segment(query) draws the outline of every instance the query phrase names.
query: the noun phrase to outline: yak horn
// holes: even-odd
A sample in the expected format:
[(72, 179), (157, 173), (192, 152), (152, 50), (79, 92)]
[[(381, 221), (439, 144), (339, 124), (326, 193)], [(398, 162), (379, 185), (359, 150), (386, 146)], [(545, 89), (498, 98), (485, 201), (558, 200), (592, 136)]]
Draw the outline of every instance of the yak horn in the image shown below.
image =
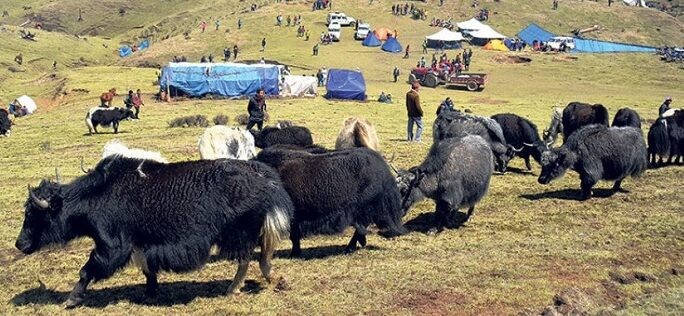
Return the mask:
[(529, 143), (523, 143), (523, 145), (530, 147), (534, 147), (536, 145)]
[(46, 290), (46, 286), (39, 278), (38, 281), (39, 285), (38, 290), (42, 291)]
[(392, 155), (392, 156), (389, 161), (390, 163), (394, 161), (396, 154), (396, 153), (395, 151)]
[(136, 169), (136, 170), (141, 178), (146, 178), (147, 176), (142, 170), (143, 165), (145, 161), (143, 160), (140, 164)]
[(91, 169), (86, 170), (84, 166), (84, 159), (85, 158), (81, 157), (80, 167), (83, 173), (84, 172), (86, 174), (91, 173), (89, 172), (93, 170)]
[(512, 150), (515, 152), (519, 152), (523, 150), (524, 148), (525, 147), (517, 148), (513, 147), (515, 146), (511, 146)]
[(28, 187), (29, 195), (33, 202), (39, 207), (43, 209), (45, 209), (49, 208), (49, 204), (48, 201), (41, 199), (37, 198), (33, 192), (31, 187), (29, 183)]
[(393, 171), (397, 174), (399, 174), (399, 172), (397, 168), (393, 166), (394, 165), (390, 163), (388, 164)]
[(60, 184), (61, 184), (61, 174), (58, 168), (55, 168), (56, 180), (57, 183)]

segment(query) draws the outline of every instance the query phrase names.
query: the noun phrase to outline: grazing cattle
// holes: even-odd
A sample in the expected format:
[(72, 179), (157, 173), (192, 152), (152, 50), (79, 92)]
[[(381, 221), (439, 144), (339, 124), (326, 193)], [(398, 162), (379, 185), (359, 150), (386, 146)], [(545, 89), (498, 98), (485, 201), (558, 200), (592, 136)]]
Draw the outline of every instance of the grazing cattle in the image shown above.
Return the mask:
[[(607, 127), (609, 123), (609, 118), (607, 110), (603, 105), (599, 104), (590, 105), (592, 104), (577, 102), (571, 102), (563, 110), (561, 117), (557, 116), (555, 110), (549, 129), (544, 134), (544, 139), (549, 145), (555, 142), (557, 136), (559, 131), (562, 131), (565, 143), (572, 133), (583, 126), (593, 124), (599, 124)], [(554, 121), (557, 119), (561, 119), (561, 123)]]
[(9, 113), (4, 109), (0, 109), (0, 136), (9, 136), (11, 133), (11, 124), (12, 124), (9, 117)]
[(102, 108), (96, 107), (90, 109), (85, 118), (85, 122), (89, 130), (89, 134), (92, 135), (93, 131), (98, 134), (97, 127), (98, 125), (103, 126), (112, 126), (115, 134), (118, 133), (119, 122), (128, 118), (132, 119), (135, 117), (133, 111), (128, 109), (115, 107), (116, 108)]
[[(462, 138), (455, 138), (447, 139), (433, 145), (423, 163), (406, 171), (399, 171), (398, 183), (402, 197), (402, 207), (404, 214), (415, 203), (427, 197), (434, 200), (436, 204), (435, 221), (434, 226), (429, 233), (441, 232), (444, 227), (455, 228), (466, 222), (473, 213), (475, 206), (485, 195), (488, 189), (493, 169), (493, 159), (491, 150), (486, 140), (476, 135), (469, 135)], [(459, 219), (455, 218), (460, 208), (468, 208), (467, 214)]]
[(591, 197), (591, 189), (600, 179), (614, 181), (613, 192), (621, 191), (621, 183), (626, 176), (639, 177), (647, 167), (647, 150), (641, 130), (633, 127), (615, 127), (609, 128), (605, 126), (596, 124), (583, 127), (572, 134), (563, 146), (544, 152), (542, 156), (542, 171), (538, 179), (540, 184), (548, 184), (551, 180), (561, 177), (567, 169), (572, 169), (579, 173), (581, 184), (581, 199), (585, 200)]
[[(34, 190), (29, 186), (29, 196), (25, 204), (25, 217), (21, 231), (16, 241), (16, 247), (24, 253), (29, 254), (53, 244), (64, 244), (78, 237), (91, 237), (96, 247), (79, 273), (80, 278), (69, 296), (66, 307), (74, 307), (83, 301), (87, 286), (93, 281), (107, 279), (130, 261), (139, 264), (147, 279), (146, 294), (155, 295), (158, 286), (157, 273), (161, 271), (185, 272), (199, 268), (209, 259), (212, 246), (217, 246), (222, 257), (238, 260), (238, 270), (227, 292), (238, 293), (243, 284), (252, 252), (257, 245), (261, 248), (260, 268), (264, 277), (270, 281), (270, 260), (279, 241), (288, 236), (289, 224), (294, 208), (275, 171), (262, 163), (231, 160), (199, 161), (163, 164), (153, 161), (115, 157), (103, 158), (92, 172), (66, 184), (44, 180)], [(147, 176), (141, 177), (136, 170), (142, 170)]]
[(648, 144), (648, 149), (647, 149), (650, 165), (654, 167), (660, 166), (664, 163), (663, 158), (670, 155), (670, 142), (666, 122), (664, 119), (657, 119), (651, 126), (647, 134)]
[(540, 139), (536, 125), (528, 120), (515, 114), (507, 113), (502, 114), (497, 114), (491, 117), (494, 120), (501, 126), (506, 142), (509, 146), (513, 147), (513, 151), (514, 155), (523, 158), (527, 169), (531, 171), (530, 158), (531, 155), (537, 163), (541, 163), (541, 153), (548, 150), (548, 146)]
[(493, 119), (486, 117), (470, 115), (455, 111), (442, 111), (433, 124), (433, 138), (435, 143), (448, 138), (460, 138), (469, 135), (478, 135), (487, 141), (491, 149), (495, 163), (495, 169), (499, 172), (505, 172), (508, 162), (513, 155), (513, 148), (507, 144), (501, 126)]
[(101, 103), (101, 107), (105, 107), (106, 108), (111, 106), (111, 103), (113, 99), (113, 97), (117, 95), (116, 90), (116, 88), (112, 88), (107, 92), (102, 93), (100, 99)]
[(379, 140), (375, 129), (372, 124), (363, 118), (350, 117), (345, 120), (337, 138), (335, 146), (336, 150), (358, 147), (365, 147), (377, 151), (379, 150)]
[(614, 117), (613, 121), (611, 125), (613, 127), (624, 127), (629, 126), (641, 129), (641, 121), (640, 117), (637, 112), (629, 108), (623, 108), (618, 110)]
[(133, 148), (128, 148), (124, 143), (117, 139), (113, 139), (105, 144), (102, 157), (103, 159), (114, 155), (119, 155), (126, 158), (142, 159), (147, 160), (152, 160), (161, 163), (169, 163), (159, 152), (149, 151), (141, 149)]
[(248, 160), (256, 156), (255, 140), (251, 133), (245, 129), (237, 127), (228, 127), (221, 125), (217, 125), (206, 129), (199, 139), (198, 145), (201, 159), (210, 160), (225, 158), (244, 160)]
[(300, 146), (307, 146), (313, 144), (313, 139), (311, 133), (308, 128), (299, 126), (292, 126), (283, 128), (271, 127), (267, 127), (260, 131), (256, 131), (250, 130), (254, 137), (256, 147), (265, 148), (278, 144), (288, 144)]
[(285, 188), (295, 204), (295, 211), (290, 238), (293, 244), (291, 255), (296, 258), (301, 255), (300, 240), (304, 237), (317, 234), (338, 234), (351, 225), (356, 230), (345, 250), (347, 252), (356, 251), (357, 243), (363, 248), (366, 244), (367, 227), (374, 222), (383, 231), (382, 235), (387, 238), (401, 235), (406, 232), (401, 223), (400, 195), (394, 179), (387, 164), (378, 153), (366, 148), (357, 148), (323, 154), (312, 154), (300, 151), (274, 150), (269, 148), (260, 152), (255, 159), (278, 169)]

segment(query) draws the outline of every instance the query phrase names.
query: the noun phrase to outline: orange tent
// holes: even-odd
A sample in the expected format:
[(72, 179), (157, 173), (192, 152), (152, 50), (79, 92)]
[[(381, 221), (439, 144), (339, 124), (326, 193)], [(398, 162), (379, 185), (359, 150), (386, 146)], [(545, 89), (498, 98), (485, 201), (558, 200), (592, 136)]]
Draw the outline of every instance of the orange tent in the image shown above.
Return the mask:
[(379, 40), (383, 41), (387, 40), (388, 36), (390, 36), (395, 37), (395, 33), (392, 31), (386, 28), (379, 28), (373, 31), (375, 35)]

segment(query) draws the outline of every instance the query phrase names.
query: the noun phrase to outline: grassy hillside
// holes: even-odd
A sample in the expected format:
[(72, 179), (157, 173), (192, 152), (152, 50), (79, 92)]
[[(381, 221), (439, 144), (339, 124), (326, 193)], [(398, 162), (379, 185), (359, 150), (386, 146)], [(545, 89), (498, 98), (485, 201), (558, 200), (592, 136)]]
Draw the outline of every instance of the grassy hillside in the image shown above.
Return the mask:
[[(142, 63), (164, 63), (174, 55), (185, 55), (193, 61), (211, 53), (218, 58), (224, 46), (240, 45), (240, 60), (265, 58), (293, 65), (294, 74), (312, 74), (320, 67), (361, 69), (366, 79), (369, 99), (374, 100), (381, 91), (392, 93), (396, 101), (391, 106), (374, 102), (335, 102), (322, 99), (268, 99), (272, 120), (289, 119), (311, 128), (316, 142), (331, 148), (344, 117), (365, 116), (376, 125), (384, 155), (395, 156), (394, 164), (404, 169), (420, 163), (431, 144), (431, 123), (438, 103), (449, 95), (460, 109), (469, 109), (480, 115), (511, 112), (527, 117), (541, 129), (548, 125), (552, 108), (577, 100), (607, 105), (611, 115), (627, 105), (641, 114), (645, 131), (657, 114), (657, 108), (665, 96), (673, 96), (675, 107), (684, 99), (682, 64), (667, 64), (648, 54), (572, 55), (489, 52), (476, 47), (471, 71), (488, 73), (491, 79), (483, 92), (438, 88), (421, 90), (426, 126), (424, 144), (404, 143), (406, 115), (403, 101), (408, 71), (420, 57), (419, 46), (425, 35), (438, 31), (425, 22), (390, 15), (392, 1), (376, 0), (369, 8), (367, 0), (337, 0), (334, 7), (372, 24), (397, 29), (401, 43), (412, 47), (411, 59), (364, 47), (352, 39), (352, 29), (343, 28), (341, 43), (321, 47), (320, 56), (311, 57), (311, 48), (322, 30), (327, 11), (311, 12), (304, 0), (266, 6), (254, 13), (236, 14), (251, 2), (228, 1), (212, 5), (202, 1), (138, 1), (122, 19), (114, 11), (97, 33), (104, 37), (77, 37), (57, 32), (39, 31), (37, 43), (22, 40), (13, 26), (0, 33), (0, 101), (4, 104), (24, 92), (38, 97), (40, 109), (35, 115), (17, 119), (13, 135), (0, 141), (0, 314), (58, 314), (93, 244), (88, 240), (78, 240), (66, 246), (27, 256), (20, 255), (13, 246), (22, 223), (27, 184), (37, 185), (42, 178), (54, 176), (54, 167), (59, 167), (66, 182), (82, 174), (78, 165), (82, 157), (87, 166), (95, 165), (106, 142), (117, 137), (131, 146), (159, 151), (172, 162), (198, 159), (197, 140), (202, 128), (169, 128), (167, 122), (182, 115), (203, 114), (210, 118), (222, 112), (232, 118), (245, 112), (246, 101), (194, 100), (166, 103), (153, 103), (155, 69), (130, 67)], [(284, 315), (430, 315), (469, 314), (474, 315), (539, 314), (559, 296), (573, 298), (561, 308), (597, 313), (644, 314), (679, 314), (683, 313), (684, 206), (677, 188), (684, 186), (684, 170), (681, 166), (649, 170), (641, 179), (626, 179), (624, 186), (630, 193), (606, 197), (608, 182), (598, 184), (598, 197), (586, 202), (575, 201), (580, 181), (573, 171), (547, 187), (537, 184), (539, 166), (533, 162), (533, 172), (523, 172), (523, 162), (515, 159), (508, 174), (493, 176), (489, 192), (465, 226), (431, 237), (421, 231), (432, 218), (434, 202), (419, 202), (404, 219), (413, 232), (391, 241), (371, 233), (368, 248), (346, 257), (341, 250), (352, 234), (304, 239), (304, 260), (287, 259), (290, 243), (284, 242), (274, 264), (274, 274), (285, 279), (279, 286), (262, 284), (255, 264), (250, 269), (244, 295), (224, 296), (236, 268), (233, 262), (217, 261), (194, 273), (160, 275), (160, 297), (150, 299), (143, 296), (143, 275), (130, 266), (108, 280), (94, 284), (85, 304), (74, 314), (139, 315), (175, 314)], [(480, 1), (496, 13), (489, 22), (504, 34), (512, 35), (533, 19), (556, 33), (595, 23), (596, 18), (609, 27), (598, 35), (622, 41), (653, 39), (682, 43), (681, 26), (660, 13), (642, 11), (661, 31), (643, 27), (636, 35), (615, 31), (619, 20), (637, 21), (636, 9), (617, 6), (603, 14), (605, 3), (562, 1), (560, 10), (552, 13), (549, 1), (508, 1), (498, 2)], [(83, 113), (97, 102), (100, 93), (114, 86), (120, 91), (139, 88), (147, 95), (140, 121), (123, 121), (119, 134), (86, 135)], [(128, 2), (107, 1), (102, 7), (87, 1), (11, 1), (10, 18), (20, 20), (22, 2), (41, 13), (58, 4), (72, 12), (77, 5), (87, 6), (87, 12), (109, 12)], [(115, 52), (119, 42), (135, 40), (146, 30), (154, 30), (151, 49), (120, 60)], [(307, 42), (295, 36), (296, 28), (274, 27), (276, 14), (301, 14), (313, 37)], [(454, 1), (439, 13), (432, 0), (427, 13), (463, 20), (475, 14), (468, 1)], [(80, 33), (94, 24), (89, 15), (83, 23), (63, 22), (69, 33)], [(8, 71), (17, 52), (24, 53), (23, 73)], [(402, 69), (401, 82), (391, 83), (391, 69), (396, 65)], [(533, 59), (529, 64), (513, 64), (507, 57), (519, 55)], [(210, 24), (206, 33), (200, 33), (196, 24), (205, 17)], [(222, 17), (222, 29), (214, 32), (212, 18)], [(261, 37), (268, 38), (266, 52), (259, 52)], [(243, 17), (244, 29), (235, 30), (237, 15)], [(51, 69), (53, 59), (59, 61), (56, 71)], [(122, 105), (121, 95), (113, 103)]]

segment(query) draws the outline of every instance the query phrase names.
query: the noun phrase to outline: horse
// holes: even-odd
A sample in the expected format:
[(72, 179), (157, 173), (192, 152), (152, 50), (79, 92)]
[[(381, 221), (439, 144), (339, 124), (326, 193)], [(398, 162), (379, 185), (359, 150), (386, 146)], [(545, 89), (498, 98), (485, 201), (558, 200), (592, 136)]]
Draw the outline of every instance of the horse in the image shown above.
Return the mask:
[(117, 95), (116, 92), (116, 88), (111, 88), (108, 92), (104, 92), (100, 97), (101, 105), (101, 107), (107, 107), (111, 106), (111, 103), (113, 99), (113, 97)]

